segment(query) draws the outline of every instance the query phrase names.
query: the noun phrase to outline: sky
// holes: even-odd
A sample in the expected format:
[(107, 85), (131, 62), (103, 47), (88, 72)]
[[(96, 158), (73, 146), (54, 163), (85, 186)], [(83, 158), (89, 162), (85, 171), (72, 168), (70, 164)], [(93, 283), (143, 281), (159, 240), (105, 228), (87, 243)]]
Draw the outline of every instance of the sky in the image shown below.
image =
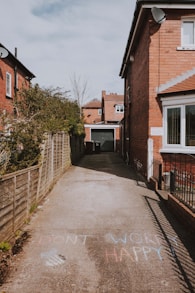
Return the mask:
[(72, 84), (71, 81), (75, 75), (80, 81), (82, 86), (86, 81), (87, 87), (86, 99), (91, 100), (95, 98), (100, 99), (102, 90), (106, 90), (107, 93), (114, 93), (123, 94), (124, 90), (124, 82), (119, 75), (123, 57), (132, 21), (136, 0), (22, 0), (18, 1), (14, 0), (1, 0), (1, 15), (0, 19), (1, 35), (0, 41), (13, 55), (16, 47), (17, 49), (17, 58), (37, 77), (32, 80), (33, 84), (38, 83), (41, 88), (61, 88), (62, 91), (70, 91), (69, 96), (73, 98)]

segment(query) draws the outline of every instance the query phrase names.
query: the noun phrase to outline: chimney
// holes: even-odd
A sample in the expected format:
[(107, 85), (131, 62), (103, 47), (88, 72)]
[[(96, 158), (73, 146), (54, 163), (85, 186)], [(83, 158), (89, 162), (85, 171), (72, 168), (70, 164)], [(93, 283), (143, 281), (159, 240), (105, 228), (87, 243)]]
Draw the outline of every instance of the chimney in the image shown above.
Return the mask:
[(106, 91), (104, 90), (102, 90), (102, 97), (105, 97), (106, 95)]
[(17, 58), (17, 48), (15, 46), (15, 58)]

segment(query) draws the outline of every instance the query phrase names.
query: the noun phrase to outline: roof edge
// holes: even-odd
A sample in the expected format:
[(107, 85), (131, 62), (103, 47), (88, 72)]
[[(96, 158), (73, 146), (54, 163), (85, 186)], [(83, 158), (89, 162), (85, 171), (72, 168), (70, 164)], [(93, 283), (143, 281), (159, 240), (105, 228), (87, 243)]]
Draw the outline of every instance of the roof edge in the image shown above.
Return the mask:
[[(129, 34), (122, 62), (119, 74), (120, 78), (124, 78), (125, 70), (128, 63), (128, 59), (130, 55), (131, 51), (131, 49), (139, 22), (140, 17), (141, 18), (144, 8), (151, 8), (155, 5), (156, 7), (169, 9), (169, 8), (173, 9), (174, 8), (183, 9), (183, 8), (193, 4), (194, 6), (195, 4), (195, 0), (171, 0), (173, 1), (167, 0), (137, 0), (136, 3), (134, 14)], [(191, 8), (193, 7), (189, 7), (189, 9)]]
[(190, 70), (189, 70), (182, 74), (177, 76), (164, 84), (161, 84), (157, 89), (157, 93), (160, 93), (164, 91), (173, 86), (177, 85), (177, 84), (182, 82), (189, 78), (190, 77), (194, 75), (195, 75), (195, 67)]
[(31, 76), (28, 76), (32, 78), (31, 79), (35, 78), (36, 76), (25, 66), (19, 61), (20, 60), (16, 58), (10, 51), (11, 50), (9, 50), (1, 43), (0, 42), (0, 46), (7, 50), (9, 54), (6, 58), (9, 59), (11, 56), (11, 59), (15, 61), (17, 64), (18, 65), (22, 67), (24, 71), (25, 71)]

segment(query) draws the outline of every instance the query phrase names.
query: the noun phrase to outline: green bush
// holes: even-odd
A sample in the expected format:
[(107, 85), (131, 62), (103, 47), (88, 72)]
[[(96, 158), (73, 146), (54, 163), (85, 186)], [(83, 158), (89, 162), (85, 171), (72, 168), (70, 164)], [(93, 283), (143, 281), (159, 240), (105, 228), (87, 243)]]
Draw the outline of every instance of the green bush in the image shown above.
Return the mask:
[[(17, 114), (17, 119), (8, 122), (11, 125), (12, 131), (10, 136), (6, 137), (6, 147), (9, 154), (9, 161), (3, 169), (1, 175), (29, 167), (35, 165), (39, 162), (41, 151), (41, 145), (44, 139), (45, 132), (55, 133), (62, 131), (75, 135), (84, 135), (84, 123), (82, 117), (80, 117), (80, 111), (77, 102), (69, 100), (66, 96), (57, 89), (41, 89), (37, 84), (27, 89), (23, 89), (19, 92), (15, 101), (15, 107)], [(8, 123), (7, 119), (5, 123)]]

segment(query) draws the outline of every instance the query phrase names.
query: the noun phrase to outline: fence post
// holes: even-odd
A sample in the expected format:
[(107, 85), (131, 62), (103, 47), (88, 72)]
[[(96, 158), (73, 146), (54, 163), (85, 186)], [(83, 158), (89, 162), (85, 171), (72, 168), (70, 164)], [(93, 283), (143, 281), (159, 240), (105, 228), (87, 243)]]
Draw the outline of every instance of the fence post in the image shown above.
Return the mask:
[[(42, 181), (41, 183), (42, 178), (43, 166), (44, 160), (46, 149), (46, 145), (45, 141), (42, 145), (41, 160), (41, 162), (39, 164), (39, 173), (38, 180), (37, 191), (36, 198), (36, 202), (38, 202), (40, 194), (40, 188)], [(48, 136), (47, 139), (48, 141)]]
[(171, 170), (173, 171), (170, 171), (170, 192), (173, 193), (175, 192), (175, 171)]
[[(55, 174), (54, 170), (54, 141), (57, 145), (58, 141), (58, 139), (57, 134), (52, 134), (51, 137), (51, 155), (50, 160), (51, 160), (50, 164), (51, 162), (50, 172), (49, 185), (53, 183), (54, 179), (54, 172)], [(55, 154), (56, 157), (58, 155), (56, 154)], [(56, 141), (55, 139), (56, 137)], [(56, 159), (57, 161), (57, 158)]]
[(14, 175), (13, 180), (14, 191), (13, 192), (13, 212), (12, 227), (12, 232), (15, 232), (15, 226), (16, 210), (16, 187), (17, 175)]
[(27, 218), (29, 216), (30, 208), (30, 191), (31, 177), (31, 172), (32, 171), (28, 170), (27, 179), (27, 212), (26, 210)]

